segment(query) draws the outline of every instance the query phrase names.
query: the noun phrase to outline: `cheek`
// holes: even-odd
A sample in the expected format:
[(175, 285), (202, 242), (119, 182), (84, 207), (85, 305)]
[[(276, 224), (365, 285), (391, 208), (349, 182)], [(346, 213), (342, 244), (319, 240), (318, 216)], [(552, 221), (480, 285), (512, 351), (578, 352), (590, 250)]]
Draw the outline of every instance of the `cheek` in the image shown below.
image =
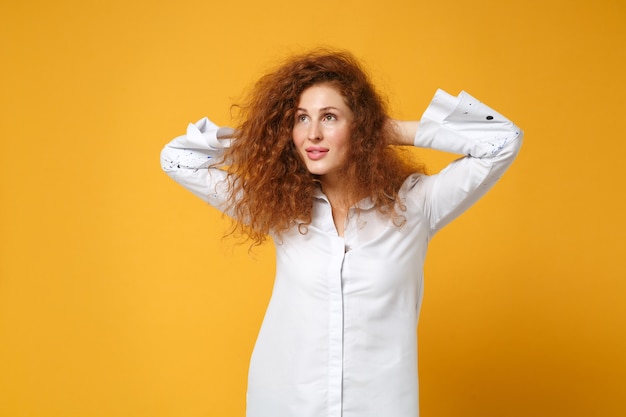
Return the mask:
[(302, 144), (304, 137), (301, 131), (301, 129), (293, 128), (291, 134), (293, 143), (296, 145), (298, 145)]
[(350, 130), (346, 129), (347, 130), (343, 131), (338, 139), (339, 146), (343, 149), (345, 150), (345, 149), (349, 148), (351, 140)]

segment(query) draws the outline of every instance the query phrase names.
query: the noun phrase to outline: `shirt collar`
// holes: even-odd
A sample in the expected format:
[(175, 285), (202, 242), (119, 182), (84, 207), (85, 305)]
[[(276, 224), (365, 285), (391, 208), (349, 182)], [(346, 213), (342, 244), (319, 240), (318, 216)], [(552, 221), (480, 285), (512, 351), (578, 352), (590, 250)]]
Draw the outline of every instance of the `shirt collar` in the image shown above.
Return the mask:
[[(370, 197), (366, 197), (355, 204), (353, 207), (357, 208), (361, 210), (366, 210), (374, 208), (374, 202)], [(318, 186), (313, 196), (317, 200), (322, 200), (330, 204), (328, 198)]]

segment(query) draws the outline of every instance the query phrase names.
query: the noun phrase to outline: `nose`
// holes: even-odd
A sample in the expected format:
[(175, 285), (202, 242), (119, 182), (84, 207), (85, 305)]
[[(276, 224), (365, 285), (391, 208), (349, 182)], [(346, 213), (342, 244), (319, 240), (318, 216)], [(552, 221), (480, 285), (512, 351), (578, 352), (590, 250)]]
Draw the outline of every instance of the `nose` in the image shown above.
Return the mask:
[(318, 141), (322, 139), (322, 133), (320, 128), (318, 124), (316, 123), (312, 123), (309, 125), (308, 132), (308, 139), (312, 141)]

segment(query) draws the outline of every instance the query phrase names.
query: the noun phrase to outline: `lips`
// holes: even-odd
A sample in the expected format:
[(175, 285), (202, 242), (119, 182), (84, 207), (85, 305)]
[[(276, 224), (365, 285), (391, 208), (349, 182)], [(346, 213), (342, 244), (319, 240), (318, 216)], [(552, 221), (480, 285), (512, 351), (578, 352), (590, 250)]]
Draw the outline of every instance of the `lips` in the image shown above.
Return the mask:
[(312, 160), (318, 160), (326, 156), (329, 150), (329, 149), (321, 147), (307, 147), (305, 150), (308, 158)]

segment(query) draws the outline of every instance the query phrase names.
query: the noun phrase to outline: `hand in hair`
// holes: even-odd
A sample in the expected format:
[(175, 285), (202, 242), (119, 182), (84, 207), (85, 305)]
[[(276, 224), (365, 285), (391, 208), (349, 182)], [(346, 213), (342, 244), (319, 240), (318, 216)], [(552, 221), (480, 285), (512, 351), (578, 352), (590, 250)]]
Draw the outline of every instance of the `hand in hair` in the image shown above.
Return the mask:
[(401, 120), (389, 119), (388, 123), (390, 123), (393, 129), (400, 134), (396, 135), (392, 135), (391, 138), (393, 141), (390, 145), (403, 146), (414, 146), (414, 139), (419, 125), (419, 121), (405, 121)]

